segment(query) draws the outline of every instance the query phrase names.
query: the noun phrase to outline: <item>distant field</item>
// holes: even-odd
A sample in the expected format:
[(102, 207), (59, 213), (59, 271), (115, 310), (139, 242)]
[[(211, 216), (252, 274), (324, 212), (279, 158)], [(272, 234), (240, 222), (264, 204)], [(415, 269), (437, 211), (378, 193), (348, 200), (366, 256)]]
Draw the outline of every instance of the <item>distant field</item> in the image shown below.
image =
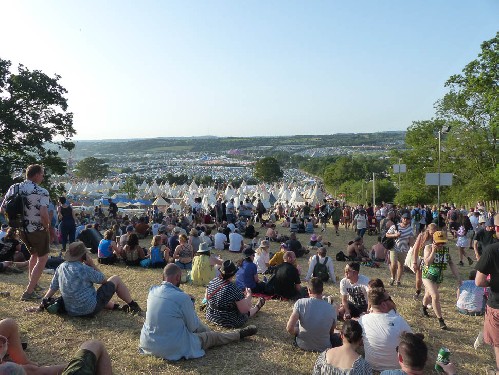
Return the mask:
[(190, 152), (193, 147), (194, 146), (183, 146), (180, 145), (176, 146), (168, 146), (154, 147), (143, 151), (148, 152), (167, 152), (169, 151), (174, 152), (185, 151)]

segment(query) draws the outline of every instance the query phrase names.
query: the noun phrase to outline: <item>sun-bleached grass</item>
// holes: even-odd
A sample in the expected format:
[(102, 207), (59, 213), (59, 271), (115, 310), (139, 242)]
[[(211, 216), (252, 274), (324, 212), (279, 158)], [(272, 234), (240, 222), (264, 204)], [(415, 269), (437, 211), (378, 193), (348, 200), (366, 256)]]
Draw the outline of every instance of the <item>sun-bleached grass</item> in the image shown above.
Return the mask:
[[(26, 284), (26, 274), (14, 275), (0, 274), (0, 290), (11, 291), (11, 297), (0, 299), (0, 318), (12, 317), (17, 320), (21, 328), (23, 337), (29, 344), (27, 353), (30, 359), (41, 364), (50, 364), (67, 362), (80, 343), (89, 339), (101, 339), (105, 344), (112, 358), (114, 373), (119, 374), (305, 374), (310, 374), (318, 354), (305, 352), (293, 347), (291, 336), (286, 333), (285, 326), (292, 309), (292, 302), (270, 300), (250, 322), (258, 327), (259, 333), (236, 344), (210, 349), (202, 359), (172, 362), (138, 354), (137, 348), (140, 332), (144, 318), (119, 312), (104, 311), (95, 318), (90, 319), (51, 315), (47, 313), (28, 313), (24, 309), (35, 304), (18, 301)], [(422, 332), (429, 347), (429, 359), (425, 373), (433, 373), (434, 360), (440, 347), (445, 346), (451, 350), (451, 359), (458, 367), (458, 374), (482, 374), (484, 368), (495, 363), (491, 348), (485, 345), (475, 352), (473, 342), (483, 323), (483, 317), (471, 317), (458, 314), (455, 310), (456, 285), (450, 270), (446, 272), (441, 294), (444, 316), (450, 331), (441, 331), (438, 327), (438, 322), (430, 309), (431, 318), (422, 318), (419, 311), (420, 302), (416, 302), (411, 298), (414, 291), (414, 274), (406, 273), (399, 288), (388, 286), (389, 272), (387, 266), (383, 265), (378, 269), (362, 267), (360, 272), (372, 278), (377, 277), (382, 279), (397, 305), (398, 312), (408, 321), (414, 332)], [(133, 298), (145, 309), (148, 289), (151, 285), (161, 282), (161, 270), (149, 270), (119, 266), (99, 266), (107, 277), (118, 273), (130, 288)], [(325, 238), (333, 243), (327, 254), (334, 257), (338, 250), (344, 250), (347, 241), (354, 238), (353, 231), (340, 230), (340, 236), (334, 235), (334, 231), (328, 227)], [(203, 288), (185, 284), (181, 288), (197, 297), (197, 306), (205, 293)], [(325, 291), (339, 301), (338, 284), (327, 283)], [(342, 277), (345, 263), (335, 262), (336, 276)], [(298, 259), (304, 277), (307, 269), (308, 257)], [(223, 258), (237, 260), (241, 255), (220, 252)], [(42, 286), (48, 286), (52, 276), (43, 274), (41, 282)], [(370, 249), (376, 238), (365, 235), (365, 242)], [(463, 280), (472, 266), (459, 267)], [(309, 235), (299, 234), (299, 239), (304, 245), (308, 242)], [(450, 242), (451, 254), (457, 259), (457, 248)], [(279, 245), (272, 242), (271, 251), (276, 251)], [(142, 246), (149, 246), (149, 240), (142, 240)], [(198, 311), (200, 318), (205, 321), (203, 314)], [(281, 228), (282, 234), (287, 232), (286, 228)], [(217, 331), (221, 328), (211, 326)]]

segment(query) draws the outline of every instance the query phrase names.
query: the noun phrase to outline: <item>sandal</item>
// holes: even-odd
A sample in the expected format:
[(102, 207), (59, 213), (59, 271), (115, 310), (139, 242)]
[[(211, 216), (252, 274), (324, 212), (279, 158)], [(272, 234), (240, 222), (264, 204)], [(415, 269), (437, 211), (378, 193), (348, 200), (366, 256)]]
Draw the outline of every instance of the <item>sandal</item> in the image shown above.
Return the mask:
[(258, 311), (264, 306), (266, 302), (265, 298), (261, 297), (260, 296), (258, 304), (256, 306), (258, 310), (256, 311)]

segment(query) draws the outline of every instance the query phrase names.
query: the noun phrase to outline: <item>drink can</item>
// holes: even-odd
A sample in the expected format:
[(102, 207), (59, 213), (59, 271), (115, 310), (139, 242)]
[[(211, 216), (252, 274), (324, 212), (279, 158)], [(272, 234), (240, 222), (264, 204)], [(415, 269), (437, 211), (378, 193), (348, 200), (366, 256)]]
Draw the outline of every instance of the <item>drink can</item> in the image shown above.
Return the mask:
[[(448, 364), (450, 361), (450, 350), (444, 347), (441, 347), (439, 351), (437, 356), (436, 361), (437, 362), (440, 362), (444, 364)], [(439, 372), (443, 372), (443, 368), (439, 365), (436, 363), (435, 364), (435, 370), (437, 370)]]

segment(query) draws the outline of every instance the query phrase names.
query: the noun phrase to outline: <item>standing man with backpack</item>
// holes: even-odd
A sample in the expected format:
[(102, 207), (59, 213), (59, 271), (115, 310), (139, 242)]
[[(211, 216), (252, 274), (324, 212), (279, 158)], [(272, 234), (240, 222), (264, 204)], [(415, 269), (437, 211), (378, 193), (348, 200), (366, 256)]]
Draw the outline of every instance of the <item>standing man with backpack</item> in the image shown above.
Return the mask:
[(333, 263), (331, 258), (326, 256), (328, 250), (324, 247), (322, 247), (317, 250), (317, 254), (310, 257), (309, 264), (309, 268), (305, 280), (308, 281), (313, 277), (318, 277), (323, 282), (327, 282), (329, 279), (332, 283), (336, 283), (336, 278)]
[(49, 244), (50, 238), (49, 232), (50, 224), (50, 219), (48, 214), (49, 196), (48, 191), (38, 185), (43, 181), (44, 175), (44, 169), (41, 165), (35, 164), (27, 167), (26, 172), (26, 180), (19, 184), (12, 185), (9, 189), (1, 206), (3, 212), (14, 198), (15, 200), (17, 192), (21, 196), (23, 203), (23, 209), (21, 214), (23, 219), (19, 229), (21, 240), (26, 246), (31, 255), (29, 262), (29, 283), (20, 300), (27, 301), (37, 300), (43, 297), (36, 292), (44, 290), (37, 284), (40, 278), (47, 261), (50, 250)]

